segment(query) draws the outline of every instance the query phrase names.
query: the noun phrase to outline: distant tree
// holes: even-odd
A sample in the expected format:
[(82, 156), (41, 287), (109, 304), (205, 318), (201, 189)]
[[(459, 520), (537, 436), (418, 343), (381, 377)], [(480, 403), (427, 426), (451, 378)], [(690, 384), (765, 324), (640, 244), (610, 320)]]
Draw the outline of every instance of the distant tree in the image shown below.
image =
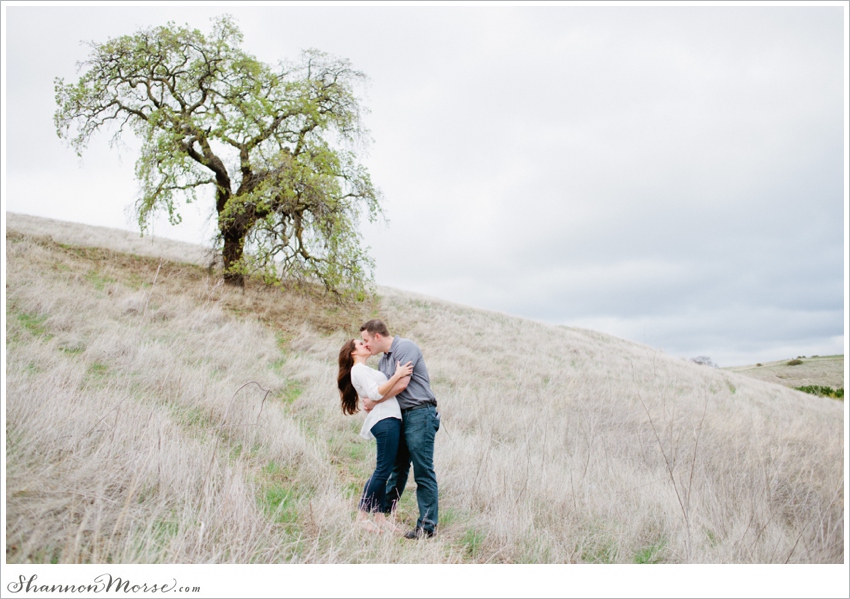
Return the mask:
[(706, 356), (698, 356), (691, 359), (691, 361), (697, 364), (709, 366), (714, 368), (718, 368), (718, 365), (713, 362), (710, 357)]
[(262, 273), (268, 281), (319, 282), (335, 293), (359, 291), (372, 280), (373, 263), (360, 244), (357, 222), (364, 209), (372, 222), (380, 212), (380, 193), (373, 185), (367, 170), (357, 162), (353, 149), (368, 136), (361, 123), (361, 108), (353, 87), (366, 78), (346, 61), (315, 50), (304, 51), (298, 64), (266, 65), (239, 48), (244, 37), (229, 15), (214, 19), (211, 36), (173, 23), (98, 43), (90, 42), (91, 57), (77, 66), (85, 71), (77, 83), (67, 84), (60, 78), (54, 79), (58, 108), (53, 118), (58, 132), (80, 155), (95, 132), (110, 125), (117, 128), (109, 144), (115, 144), (128, 128), (143, 141), (135, 169), (142, 190), (136, 204), (139, 225), (144, 233), (155, 213), (165, 211), (172, 225), (179, 223), (178, 200), (195, 201), (201, 188), (213, 189), (226, 282), (242, 286), (246, 273)]

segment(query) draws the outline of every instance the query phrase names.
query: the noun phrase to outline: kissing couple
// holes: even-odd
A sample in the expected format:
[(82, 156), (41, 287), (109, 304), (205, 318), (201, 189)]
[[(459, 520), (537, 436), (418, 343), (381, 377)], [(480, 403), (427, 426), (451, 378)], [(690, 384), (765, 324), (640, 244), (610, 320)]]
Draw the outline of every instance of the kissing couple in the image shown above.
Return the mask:
[[(423, 356), (419, 347), (409, 339), (391, 335), (383, 321), (374, 318), (360, 327), (361, 338), (348, 341), (340, 350), (339, 359), (338, 385), (343, 413), (349, 415), (357, 413), (361, 407), (367, 414), (359, 436), (368, 439), (375, 439), (377, 448), (376, 468), (366, 484), (359, 503), (358, 520), (369, 531), (380, 532), (385, 529), (400, 531), (393, 523), (396, 508), (405, 488), (411, 464), (413, 468), (419, 514), (415, 528), (403, 535), (410, 539), (433, 537), (438, 521), (438, 489), (433, 459), (435, 434), (439, 430), (440, 418)], [(376, 370), (366, 365), (368, 358), (383, 353)]]

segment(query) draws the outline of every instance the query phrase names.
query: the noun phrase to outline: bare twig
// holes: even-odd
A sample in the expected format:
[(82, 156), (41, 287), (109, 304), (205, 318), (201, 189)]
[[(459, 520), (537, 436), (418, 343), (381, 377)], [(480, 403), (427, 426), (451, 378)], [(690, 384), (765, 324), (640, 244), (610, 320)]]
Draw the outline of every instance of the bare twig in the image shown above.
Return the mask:
[[(262, 390), (266, 392), (262, 401), (264, 403), (270, 391), (264, 388), (258, 383), (255, 381), (248, 381), (239, 387), (234, 393), (227, 407), (220, 423), (216, 428), (220, 430), (225, 426), (231, 408), (239, 392), (249, 385), (253, 384), (258, 386)], [(220, 435), (216, 435), (215, 442), (211, 456), (209, 465), (204, 480), (206, 482), (215, 460), (217, 450), (220, 439)], [(261, 412), (262, 410), (262, 402), (261, 404)]]
[(146, 315), (146, 311), (154, 289), (161, 267), (163, 263), (163, 258), (161, 258), (149, 293), (145, 305), (143, 309), (142, 316)]
[[(691, 543), (690, 520), (688, 511), (679, 490), (679, 486), (676, 481), (671, 461), (664, 449), (663, 444), (657, 430), (654, 422), (646, 404), (643, 399), (639, 390), (636, 391), (637, 396), (646, 414), (662, 455), (664, 459), (668, 475), (671, 481), (678, 502), (684, 518), (686, 528), (687, 544), (686, 550), (687, 554), (687, 561), (690, 561), (690, 547)], [(633, 380), (635, 379), (633, 365), (632, 370)], [(653, 368), (654, 366), (654, 357), (653, 359)]]
[(789, 561), (797, 546), (798, 545), (804, 531), (802, 530), (801, 530), (797, 537), (797, 538), (791, 550), (783, 563), (788, 564)]

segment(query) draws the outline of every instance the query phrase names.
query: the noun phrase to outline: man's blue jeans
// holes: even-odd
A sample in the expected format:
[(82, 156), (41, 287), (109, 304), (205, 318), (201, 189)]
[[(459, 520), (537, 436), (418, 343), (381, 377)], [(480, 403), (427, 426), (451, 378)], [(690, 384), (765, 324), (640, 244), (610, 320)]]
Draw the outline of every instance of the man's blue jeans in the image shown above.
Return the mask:
[(387, 482), (387, 496), (388, 512), (394, 509), (404, 490), (408, 478), (410, 465), (413, 464), (414, 478), (417, 486), (416, 493), (419, 510), (418, 526), (432, 532), (438, 523), (438, 489), (433, 459), (435, 434), (439, 429), (440, 421), (434, 405), (402, 412), (402, 433), (393, 470)]

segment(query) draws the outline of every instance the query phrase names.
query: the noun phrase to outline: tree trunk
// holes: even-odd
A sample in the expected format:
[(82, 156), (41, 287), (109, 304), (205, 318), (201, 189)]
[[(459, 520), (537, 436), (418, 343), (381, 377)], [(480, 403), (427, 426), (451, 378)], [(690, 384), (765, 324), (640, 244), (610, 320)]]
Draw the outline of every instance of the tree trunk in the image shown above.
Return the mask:
[(219, 222), (219, 229), (224, 242), (223, 253), (224, 283), (244, 288), (244, 277), (242, 273), (233, 271), (233, 267), (237, 265), (241, 259), (243, 254), (245, 238), (249, 229), (246, 225), (244, 215), (239, 215), (228, 217), (221, 216), (227, 203), (220, 200), (218, 204)]
[(240, 287), (244, 287), (244, 275), (240, 272), (235, 272), (231, 271), (232, 266), (236, 264), (241, 260), (243, 251), (244, 236), (235, 231), (235, 227), (231, 227), (222, 231), (224, 242), (223, 254), (224, 272), (224, 280), (226, 284), (232, 285)]
[(244, 288), (244, 275), (240, 272), (235, 272), (231, 269), (240, 262), (243, 254), (245, 236), (249, 230), (245, 226), (244, 215), (239, 215), (227, 217), (223, 216), (228, 202), (231, 198), (230, 185), (230, 179), (222, 166), (216, 173), (218, 188), (216, 202), (216, 207), (218, 215), (218, 227), (224, 243), (222, 256), (224, 269), (224, 283)]
[(256, 222), (257, 218), (254, 208), (248, 205), (243, 207), (242, 212), (224, 219), (219, 215), (219, 229), (224, 241), (223, 253), (224, 271), (224, 279), (227, 284), (244, 287), (244, 277), (242, 273), (233, 271), (232, 268), (237, 265), (242, 258), (247, 235)]

